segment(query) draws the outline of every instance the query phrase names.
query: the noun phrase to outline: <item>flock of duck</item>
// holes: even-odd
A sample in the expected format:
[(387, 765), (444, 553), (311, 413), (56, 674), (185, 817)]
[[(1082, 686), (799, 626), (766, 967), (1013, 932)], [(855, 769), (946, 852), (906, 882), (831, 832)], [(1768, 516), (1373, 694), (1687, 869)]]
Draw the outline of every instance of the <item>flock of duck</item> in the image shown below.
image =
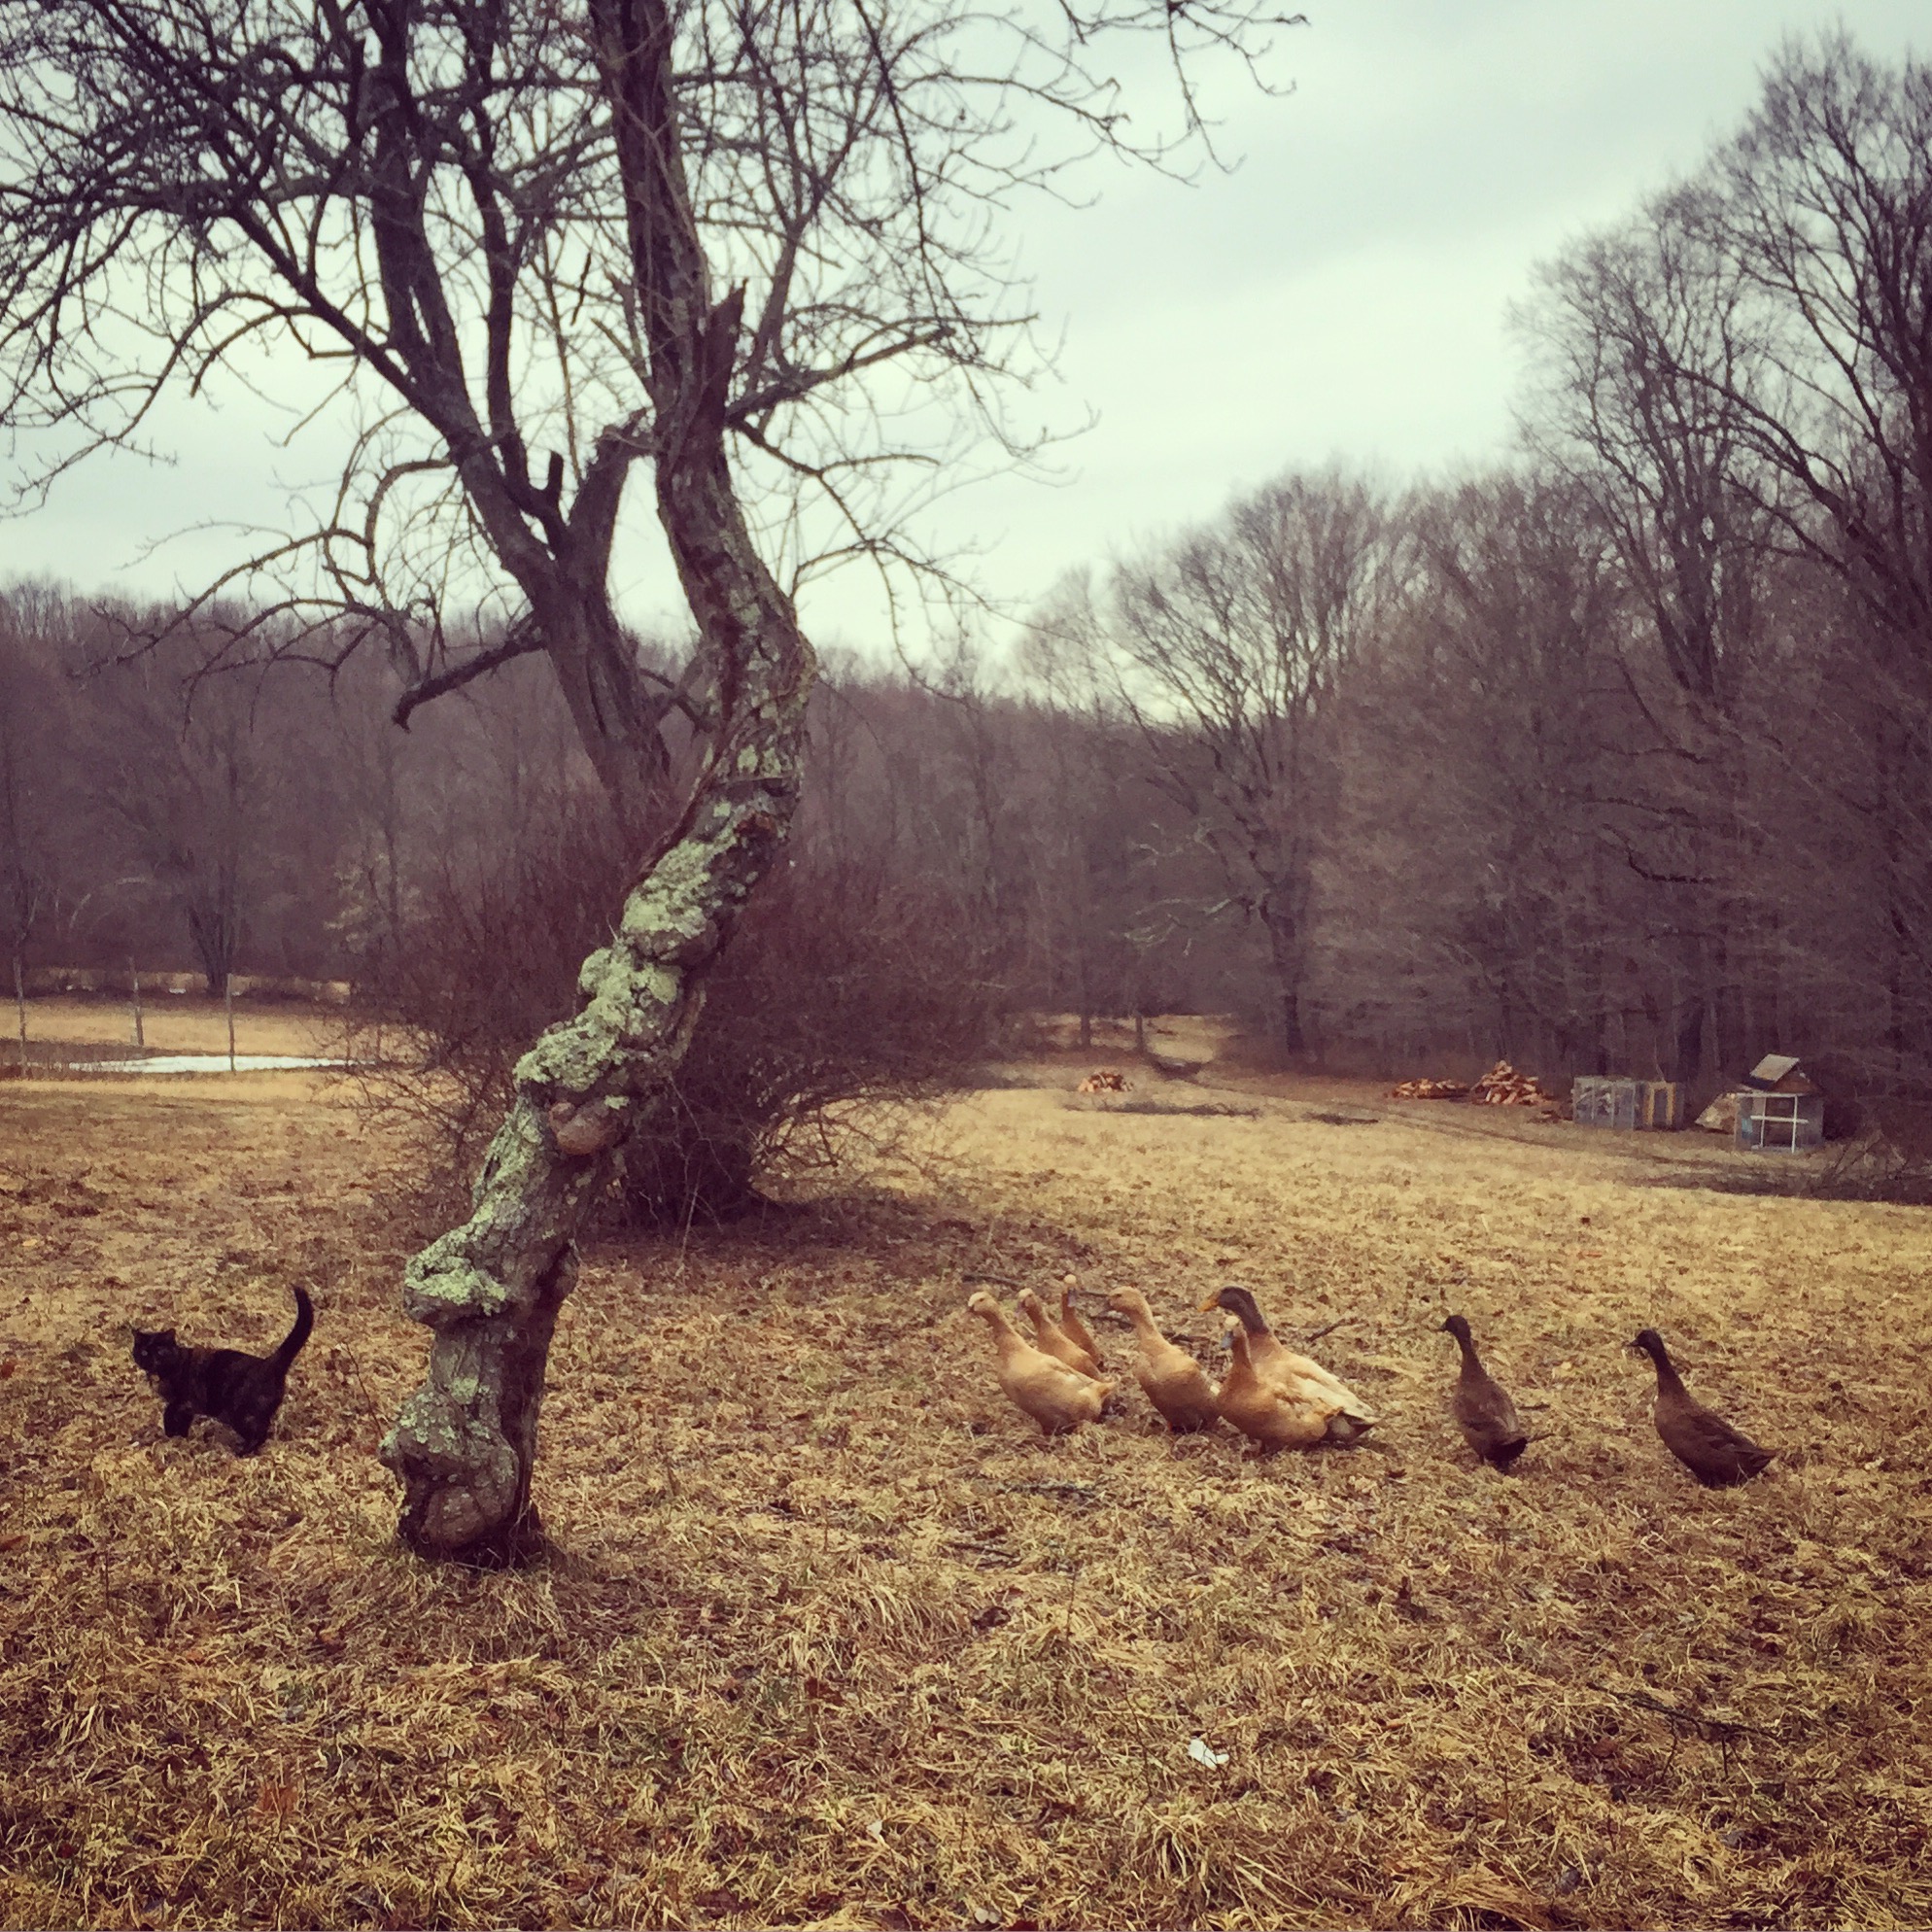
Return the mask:
[[(1129, 1288), (1112, 1291), (1107, 1305), (1131, 1322), (1137, 1345), (1133, 1372), (1152, 1404), (1174, 1432), (1200, 1431), (1224, 1421), (1268, 1450), (1354, 1443), (1372, 1428), (1377, 1417), (1359, 1397), (1322, 1364), (1285, 1346), (1269, 1328), (1251, 1292), (1229, 1284), (1207, 1296), (1200, 1312), (1222, 1311), (1232, 1360), (1221, 1384), (1214, 1385), (1193, 1356), (1160, 1332), (1145, 1295)], [(997, 1379), (1004, 1394), (1050, 1435), (1100, 1420), (1117, 1386), (1103, 1375), (1101, 1349), (1073, 1307), (1074, 1284), (1067, 1278), (1056, 1318), (1030, 1288), (1017, 1297), (1036, 1333), (1031, 1344), (1016, 1328), (998, 1302), (982, 1289), (968, 1297), (967, 1308), (989, 1324), (997, 1354)], [(1658, 1379), (1653, 1420), (1663, 1442), (1700, 1483), (1716, 1488), (1742, 1483), (1763, 1471), (1774, 1456), (1689, 1395), (1656, 1329), (1645, 1328), (1629, 1346), (1650, 1357)], [(1462, 1366), (1450, 1399), (1462, 1436), (1479, 1458), (1501, 1470), (1510, 1470), (1531, 1441), (1509, 1395), (1483, 1366), (1466, 1317), (1452, 1313), (1441, 1327), (1458, 1341)]]

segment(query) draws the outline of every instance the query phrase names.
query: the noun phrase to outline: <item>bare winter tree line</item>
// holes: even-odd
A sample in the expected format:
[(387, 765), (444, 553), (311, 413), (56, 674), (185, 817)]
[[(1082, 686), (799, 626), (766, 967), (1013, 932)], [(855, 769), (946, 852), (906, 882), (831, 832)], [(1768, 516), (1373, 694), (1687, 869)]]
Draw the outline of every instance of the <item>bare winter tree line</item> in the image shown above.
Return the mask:
[(1744, 127), (1696, 175), (1543, 268), (1519, 319), (1535, 369), (1523, 413), (1529, 458), (1511, 473), (1382, 498), (1345, 477), (1292, 479), (1235, 507), (1214, 528), (1061, 599), (1041, 623), (1041, 655), (1137, 746), (1145, 784), (1174, 804), (1264, 959), (1280, 1044), (1392, 1067), (1453, 1050), (1527, 1059), (1550, 1075), (1625, 1069), (1712, 1087), (1774, 1046), (1811, 1056), (1846, 1094), (1921, 1093), (1932, 1071), (1927, 819), (1932, 682), (1932, 67), (1878, 67), (1838, 37), (1783, 49)]
[[(159, 614), (116, 607), (44, 585), (18, 582), (0, 591), (0, 876), (6, 885), (4, 939), (28, 972), (198, 972), (213, 991), (228, 972), (395, 984), (397, 960), (432, 919), (496, 920), (491, 896), (505, 895), (533, 926), (546, 923), (524, 873), (560, 873), (573, 814), (603, 811), (606, 800), (551, 683), (518, 665), (395, 728), (401, 687), (384, 665), (358, 659), (330, 674), (283, 663), (204, 673), (206, 639), (188, 626), (152, 644)], [(788, 867), (819, 877), (836, 863), (846, 894), (864, 888), (927, 924), (947, 921), (946, 949), (999, 984), (1002, 1002), (1054, 1003), (1090, 982), (1089, 1012), (1122, 1011), (1134, 978), (1109, 950), (1104, 823), (1106, 781), (1083, 721), (952, 678), (932, 682), (845, 663), (830, 670), (812, 703), (810, 792)], [(587, 904), (552, 917), (560, 949), (610, 918), (607, 877), (559, 885)], [(1206, 995), (1206, 978), (1171, 988), (1174, 1003)], [(569, 1003), (554, 983), (534, 1010)], [(622, 882), (623, 848), (604, 868)], [(875, 931), (877, 951), (903, 950)]]
[(319, 979), (340, 968), (339, 904), (332, 878), (353, 810), (336, 796), (337, 779), (356, 763), (357, 719), (351, 707), (304, 705), (300, 691), (238, 677), (195, 681), (197, 640), (185, 635), (160, 651), (127, 651), (128, 623), (43, 584), (17, 583), (0, 590), (0, 934), (14, 970), (82, 967), (108, 974), (197, 971), (217, 992), (230, 972)]

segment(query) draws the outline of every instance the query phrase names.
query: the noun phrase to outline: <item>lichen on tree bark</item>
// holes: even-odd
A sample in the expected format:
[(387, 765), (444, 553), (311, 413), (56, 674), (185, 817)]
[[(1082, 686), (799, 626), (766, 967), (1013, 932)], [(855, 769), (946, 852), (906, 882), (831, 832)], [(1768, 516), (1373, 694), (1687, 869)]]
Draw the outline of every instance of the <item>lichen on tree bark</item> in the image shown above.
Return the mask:
[(516, 1563), (542, 1543), (531, 1490), (547, 1351), (558, 1312), (575, 1278), (574, 1235), (627, 1131), (665, 1093), (702, 1010), (704, 977), (783, 842), (795, 810), (813, 659), (789, 602), (758, 557), (735, 491), (724, 445), (724, 414), (742, 311), (742, 290), (713, 304), (678, 155), (670, 76), (673, 31), (662, 0), (592, 0), (591, 20), (611, 110), (656, 409), (652, 441), (657, 505), (708, 671), (714, 725), (708, 758), (681, 815), (627, 894), (612, 941), (583, 962), (579, 1012), (548, 1029), (516, 1066), (516, 1102), (489, 1149), (466, 1222), (424, 1249), (405, 1269), (404, 1308), (433, 1333), (427, 1381), (404, 1404), (381, 1453), (405, 1488), (400, 1536), (421, 1554), (483, 1564)]
[(703, 785), (684, 830), (628, 894), (615, 937), (584, 962), (579, 1013), (546, 1031), (516, 1068), (517, 1101), (488, 1151), (468, 1220), (413, 1257), (405, 1271), (404, 1309), (433, 1331), (427, 1382), (404, 1405), (381, 1454), (405, 1484), (402, 1539), (421, 1553), (489, 1564), (518, 1562), (539, 1545), (540, 1527), (529, 1496), (546, 1357), (557, 1314), (574, 1280), (573, 1235), (638, 1111), (655, 1103), (675, 1070), (702, 1007), (703, 979), (750, 891), (770, 864), (792, 811), (810, 654), (794, 630), (790, 678), (758, 706), (763, 750), (754, 772)]

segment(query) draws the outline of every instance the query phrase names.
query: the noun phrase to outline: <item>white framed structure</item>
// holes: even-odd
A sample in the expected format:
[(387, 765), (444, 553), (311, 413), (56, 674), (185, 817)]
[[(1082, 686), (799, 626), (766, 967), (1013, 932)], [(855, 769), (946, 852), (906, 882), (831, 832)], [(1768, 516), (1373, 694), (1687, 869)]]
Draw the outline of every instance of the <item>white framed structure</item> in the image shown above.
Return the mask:
[(1742, 1149), (1768, 1152), (1795, 1153), (1821, 1146), (1823, 1139), (1824, 1098), (1816, 1092), (1769, 1092), (1745, 1090), (1738, 1093), (1737, 1146)]

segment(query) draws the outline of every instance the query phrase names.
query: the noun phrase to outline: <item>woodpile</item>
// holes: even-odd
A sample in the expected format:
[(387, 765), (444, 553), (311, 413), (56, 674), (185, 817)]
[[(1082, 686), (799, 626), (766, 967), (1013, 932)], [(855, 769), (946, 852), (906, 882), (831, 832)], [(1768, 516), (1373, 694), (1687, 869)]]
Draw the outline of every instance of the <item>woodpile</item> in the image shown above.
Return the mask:
[(1129, 1091), (1129, 1083), (1122, 1073), (1114, 1069), (1097, 1069), (1080, 1082), (1077, 1091), (1084, 1094), (1121, 1092)]
[(1506, 1061), (1500, 1061), (1473, 1086), (1451, 1080), (1418, 1078), (1403, 1082), (1391, 1089), (1391, 1097), (1404, 1099), (1467, 1100), (1473, 1105), (1550, 1106), (1558, 1099), (1541, 1088), (1535, 1076), (1519, 1073)]
[(1514, 1106), (1541, 1106), (1550, 1104), (1559, 1098), (1542, 1090), (1535, 1076), (1518, 1073), (1507, 1061), (1500, 1061), (1476, 1083), (1468, 1095), (1472, 1104)]

